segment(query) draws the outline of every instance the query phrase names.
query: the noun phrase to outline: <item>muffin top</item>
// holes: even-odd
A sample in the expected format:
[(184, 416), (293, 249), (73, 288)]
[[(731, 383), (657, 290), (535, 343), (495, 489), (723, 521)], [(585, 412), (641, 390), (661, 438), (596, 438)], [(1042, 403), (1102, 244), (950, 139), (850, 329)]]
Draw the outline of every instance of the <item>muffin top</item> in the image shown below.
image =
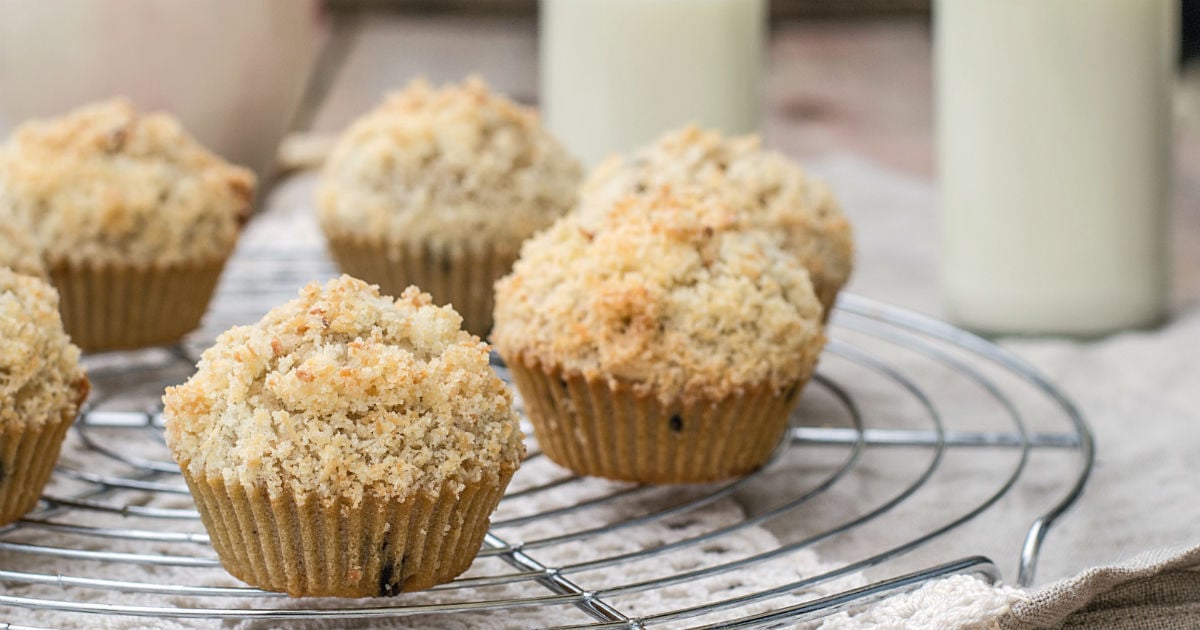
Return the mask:
[(748, 224), (779, 236), (781, 246), (799, 258), (809, 271), (822, 301), (828, 304), (848, 279), (853, 265), (853, 246), (851, 228), (826, 184), (807, 175), (800, 166), (779, 152), (763, 150), (758, 136), (724, 137), (718, 132), (689, 126), (666, 134), (628, 158), (614, 156), (597, 166), (581, 189), (580, 212), (591, 220), (597, 219), (619, 198), (630, 193), (664, 185), (700, 187), (718, 195), (731, 207), (743, 213)]
[(63, 328), (58, 309), (58, 293), (44, 280), (0, 268), (0, 424), (7, 426), (39, 427), (75, 412), (87, 390), (84, 373), (79, 364), (80, 352), (70, 341)]
[(435, 89), (422, 79), (411, 82), (404, 90), (391, 94), (381, 105), (352, 124), (337, 143), (324, 168), (318, 193), (319, 217), (326, 232), (446, 244), (484, 241), (511, 245), (514, 251), (520, 242), (570, 209), (574, 205), (581, 176), (580, 165), (540, 124), (535, 113), (491, 92), (477, 77), (460, 84)]
[(345, 275), (322, 286), (313, 283), (301, 290), (299, 298), (272, 309), (257, 324), (229, 329), (203, 355), (196, 374), (182, 385), (168, 389), (164, 397), (167, 441), (177, 461), (194, 475), (265, 488), (273, 499), (288, 490), (302, 497), (315, 496), (327, 504), (342, 499), (357, 505), (365, 495), (402, 499), (416, 492), (461, 491), (465, 485), (498, 479), (502, 469), (515, 470), (524, 453), (523, 438), (511, 405), (511, 393), (489, 367), (487, 345), (460, 329), (461, 319), (451, 307), (435, 307), (428, 295), (411, 286), (396, 300), (380, 295), (376, 287)]
[(504, 358), (629, 385), (642, 392), (655, 394), (664, 402), (695, 397), (713, 400), (766, 384), (779, 391), (809, 376), (824, 342), (820, 309), (806, 271), (761, 231), (744, 229), (742, 216), (713, 195), (664, 188), (624, 198), (588, 224), (572, 213), (526, 243), (512, 273), (497, 283), (494, 342)]
[(139, 114), (128, 101), (119, 99), (80, 108), (58, 119), (29, 121), (18, 128), (0, 151), (0, 221), (19, 220), (28, 224), (47, 261), (125, 262), (130, 264), (173, 263), (224, 257), (233, 249), (239, 228), (251, 209), (255, 178), (248, 170), (228, 164), (204, 149), (182, 129), (178, 122), (166, 114)]
[(6, 267), (20, 273), (41, 277), (46, 277), (46, 271), (37, 245), (23, 227), (16, 222), (0, 220), (0, 267)]

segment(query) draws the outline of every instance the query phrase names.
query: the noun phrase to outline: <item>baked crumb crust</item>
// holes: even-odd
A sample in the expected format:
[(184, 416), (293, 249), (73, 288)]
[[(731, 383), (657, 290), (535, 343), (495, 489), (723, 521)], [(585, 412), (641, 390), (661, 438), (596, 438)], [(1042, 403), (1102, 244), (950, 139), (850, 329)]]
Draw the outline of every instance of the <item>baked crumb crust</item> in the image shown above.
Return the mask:
[(5, 221), (0, 218), (0, 267), (6, 267), (16, 272), (45, 278), (46, 274), (46, 269), (41, 257), (39, 248), (24, 228), (13, 221)]
[(436, 88), (423, 80), (416, 80), (352, 124), (339, 139), (324, 168), (317, 196), (320, 222), (327, 232), (376, 236), (442, 245), (474, 241), (493, 241), (516, 245), (569, 210), (575, 202), (582, 169), (555, 138), (542, 128), (534, 111), (491, 92), (483, 81), (474, 76), (463, 83)]
[(759, 137), (752, 135), (726, 138), (718, 132), (691, 125), (665, 134), (629, 157), (614, 156), (597, 166), (581, 189), (580, 213), (594, 220), (617, 200), (628, 194), (665, 185), (699, 187), (718, 195), (732, 208), (743, 213), (748, 224), (778, 236), (781, 247), (795, 255), (809, 271), (815, 288), (823, 304), (830, 305), (851, 274), (854, 256), (852, 230), (828, 186), (807, 174), (802, 167), (780, 153), (763, 149)]
[(807, 272), (760, 230), (746, 229), (744, 217), (714, 196), (701, 191), (677, 191), (666, 187), (624, 198), (590, 221), (574, 213), (526, 242), (513, 273), (497, 282), (495, 321), (492, 340), (505, 359), (633, 386), (665, 402), (696, 397), (715, 401), (750, 387), (770, 386), (778, 392), (808, 378), (825, 340), (821, 324), (822, 309), (814, 294)]
[(167, 442), (177, 460), (196, 477), (219, 479), (249, 487), (265, 487), (273, 499), (287, 492), (358, 504), (365, 495), (401, 500), (415, 492), (460, 492), (467, 484), (494, 483), (504, 469), (514, 471), (524, 453), (523, 438), (511, 405), (511, 393), (489, 367), (486, 343), (460, 330), (461, 318), (450, 307), (435, 307), (428, 295), (411, 286), (396, 300), (380, 295), (376, 287), (345, 275), (322, 286), (312, 283), (301, 290), (299, 298), (275, 308), (254, 325), (231, 328), (202, 357), (196, 374), (182, 385), (168, 389), (164, 397)]
[(0, 268), (0, 422), (3, 426), (32, 428), (62, 421), (64, 414), (73, 414), (86, 390), (85, 375), (79, 364), (80, 352), (70, 341), (63, 328), (58, 309), (58, 293), (44, 280)]
[(245, 221), (252, 206), (255, 178), (250, 171), (227, 163), (200, 146), (167, 114), (141, 114), (125, 99), (116, 99), (79, 108), (57, 119), (29, 121), (18, 127), (0, 151), (0, 221), (19, 221), (28, 226), (47, 261), (163, 263), (225, 258), (233, 248), (241, 222)]

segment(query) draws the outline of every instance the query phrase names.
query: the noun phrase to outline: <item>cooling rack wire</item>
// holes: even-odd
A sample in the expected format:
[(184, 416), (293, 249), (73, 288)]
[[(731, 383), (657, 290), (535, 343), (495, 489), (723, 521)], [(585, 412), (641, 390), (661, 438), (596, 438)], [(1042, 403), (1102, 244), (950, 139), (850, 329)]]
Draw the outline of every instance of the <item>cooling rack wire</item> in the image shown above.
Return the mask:
[[(749, 477), (717, 485), (664, 489), (581, 479), (557, 468), (534, 449), (505, 497), (475, 565), (464, 577), (430, 591), (372, 600), (295, 600), (240, 585), (221, 570), (174, 464), (163, 449), (158, 399), (165, 385), (183, 381), (216, 330), (252, 321), (310, 280), (332, 276), (334, 271), (319, 250), (259, 248), (240, 252), (230, 264), (203, 330), (180, 347), (86, 358), (95, 389), (38, 509), (0, 533), (0, 614), (22, 623), (86, 626), (98, 614), (153, 619), (265, 620), (264, 628), (310, 620), (350, 619), (355, 623), (420, 625), (460, 615), (515, 625), (533, 623), (594, 628), (709, 627), (755, 628), (788, 625), (853, 608), (946, 575), (971, 574), (991, 582), (1001, 578), (997, 564), (985, 556), (944, 557), (945, 538), (955, 536), (982, 547), (993, 536), (991, 526), (973, 525), (991, 511), (1020, 515), (1024, 538), (1012, 541), (1018, 584), (1031, 584), (1048, 529), (1078, 497), (1093, 466), (1093, 437), (1079, 411), (1049, 382), (1017, 357), (985, 340), (928, 317), (852, 295), (843, 296), (831, 324), (831, 342), (772, 462)], [(1030, 463), (1041, 456), (1057, 462), (1040, 468)]]

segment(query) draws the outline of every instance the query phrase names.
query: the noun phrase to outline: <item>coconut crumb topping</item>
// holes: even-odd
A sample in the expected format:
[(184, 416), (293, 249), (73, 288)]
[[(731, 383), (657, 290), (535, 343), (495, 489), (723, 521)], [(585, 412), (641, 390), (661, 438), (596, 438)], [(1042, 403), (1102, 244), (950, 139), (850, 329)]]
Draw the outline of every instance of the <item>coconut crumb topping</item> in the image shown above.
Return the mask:
[(821, 315), (807, 272), (760, 231), (745, 229), (743, 216), (713, 196), (663, 188), (620, 200), (591, 222), (573, 214), (526, 242), (512, 273), (497, 283), (493, 342), (506, 360), (518, 360), (585, 376), (629, 384), (666, 402), (693, 396), (714, 400), (766, 384), (779, 391), (809, 377), (824, 342)]
[(80, 108), (58, 119), (30, 121), (18, 127), (0, 153), (0, 221), (12, 221), (14, 216), (30, 226), (48, 261), (123, 262), (137, 264), (182, 262), (226, 257), (233, 248), (239, 228), (251, 209), (255, 180), (251, 171), (228, 164), (203, 148), (168, 114), (139, 114), (127, 100), (117, 99)]
[(84, 373), (79, 364), (80, 352), (70, 341), (63, 328), (58, 309), (58, 293), (44, 280), (0, 268), (0, 422), (5, 426), (39, 427), (62, 418), (64, 414), (74, 414), (86, 389)]
[(37, 246), (25, 229), (14, 222), (0, 219), (0, 267), (6, 267), (19, 273), (41, 277), (46, 277), (46, 271)]
[(515, 470), (524, 452), (523, 437), (511, 405), (511, 393), (489, 367), (487, 345), (460, 329), (462, 319), (452, 308), (433, 306), (430, 296), (411, 286), (396, 300), (380, 295), (376, 287), (345, 275), (322, 286), (313, 283), (301, 290), (299, 298), (275, 308), (254, 325), (231, 328), (203, 355), (196, 374), (182, 385), (168, 389), (164, 397), (167, 442), (177, 461), (194, 475), (266, 488), (272, 498), (287, 490), (330, 503), (341, 497), (357, 505), (365, 494), (401, 500), (415, 492), (459, 492), (468, 484), (496, 481), (502, 469)]
[(412, 81), (404, 90), (391, 94), (378, 108), (359, 119), (342, 135), (326, 164), (318, 194), (319, 217), (326, 231), (413, 241), (431, 241), (444, 244), (476, 240), (511, 243), (514, 251), (520, 242), (569, 210), (575, 203), (582, 169), (558, 141), (541, 127), (535, 112), (491, 92), (483, 81), (474, 77), (459, 85), (448, 85), (437, 90), (423, 80)]
[(781, 153), (763, 150), (758, 136), (723, 137), (719, 132), (701, 129), (693, 125), (666, 134), (628, 158), (613, 156), (595, 168), (581, 190), (581, 213), (595, 219), (618, 199), (628, 194), (665, 185), (699, 187), (718, 195), (732, 208), (744, 213), (747, 223), (779, 236), (782, 248), (796, 256), (808, 268), (819, 297), (828, 306), (850, 276), (853, 264), (853, 245), (851, 228), (829, 188), (822, 182), (807, 175), (801, 167)]

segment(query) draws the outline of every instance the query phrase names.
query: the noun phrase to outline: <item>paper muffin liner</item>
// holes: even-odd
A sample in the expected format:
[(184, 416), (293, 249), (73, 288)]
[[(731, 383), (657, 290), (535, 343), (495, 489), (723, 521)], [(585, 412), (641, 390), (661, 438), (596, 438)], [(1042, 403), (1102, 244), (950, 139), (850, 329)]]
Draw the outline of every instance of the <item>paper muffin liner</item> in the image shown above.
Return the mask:
[(828, 323), (829, 319), (836, 304), (837, 298), (842, 287), (841, 284), (835, 283), (825, 278), (814, 275), (811, 277), (817, 298), (822, 306), (822, 324)]
[(131, 349), (174, 343), (198, 327), (214, 292), (225, 263), (225, 258), (182, 263), (141, 265), (117, 263), (94, 264), (65, 261), (51, 261), (48, 266), (51, 282), (60, 293), (60, 308), (65, 329), (75, 344), (85, 351)]
[(496, 482), (468, 486), (457, 496), (448, 491), (432, 496), (422, 494), (399, 501), (365, 496), (357, 507), (342, 499), (326, 506), (316, 495), (302, 495), (287, 491), (272, 500), (266, 490), (216, 479), (192, 477), (185, 462), (180, 466), (215, 550), (227, 571), (244, 582), (266, 590), (285, 592), (292, 596), (374, 597), (427, 588), (449, 581), (467, 569), (478, 553), (493, 514), (514, 471), (504, 470)]
[(803, 384), (798, 382), (779, 395), (769, 386), (754, 387), (718, 400), (680, 400), (665, 404), (652, 394), (638, 393), (631, 386), (567, 374), (557, 368), (546, 369), (517, 360), (507, 363), (543, 452), (555, 462), (579, 474), (619, 480), (658, 484), (711, 482), (749, 474), (767, 462), (787, 428), (788, 418)]
[(379, 286), (384, 294), (398, 296), (408, 285), (414, 285), (431, 294), (437, 305), (451, 304), (464, 319), (464, 329), (484, 339), (491, 329), (494, 300), (493, 284), (501, 277), (509, 272), (518, 255), (518, 248), (489, 244), (474, 245), (466, 243), (443, 247), (422, 243), (328, 233), (331, 254), (343, 272)]
[(77, 397), (76, 403), (57, 418), (35, 427), (25, 425), (7, 426), (0, 430), (0, 525), (6, 525), (19, 519), (35, 506), (54, 469), (63, 442), (89, 390), (89, 383), (85, 379), (76, 385)]

